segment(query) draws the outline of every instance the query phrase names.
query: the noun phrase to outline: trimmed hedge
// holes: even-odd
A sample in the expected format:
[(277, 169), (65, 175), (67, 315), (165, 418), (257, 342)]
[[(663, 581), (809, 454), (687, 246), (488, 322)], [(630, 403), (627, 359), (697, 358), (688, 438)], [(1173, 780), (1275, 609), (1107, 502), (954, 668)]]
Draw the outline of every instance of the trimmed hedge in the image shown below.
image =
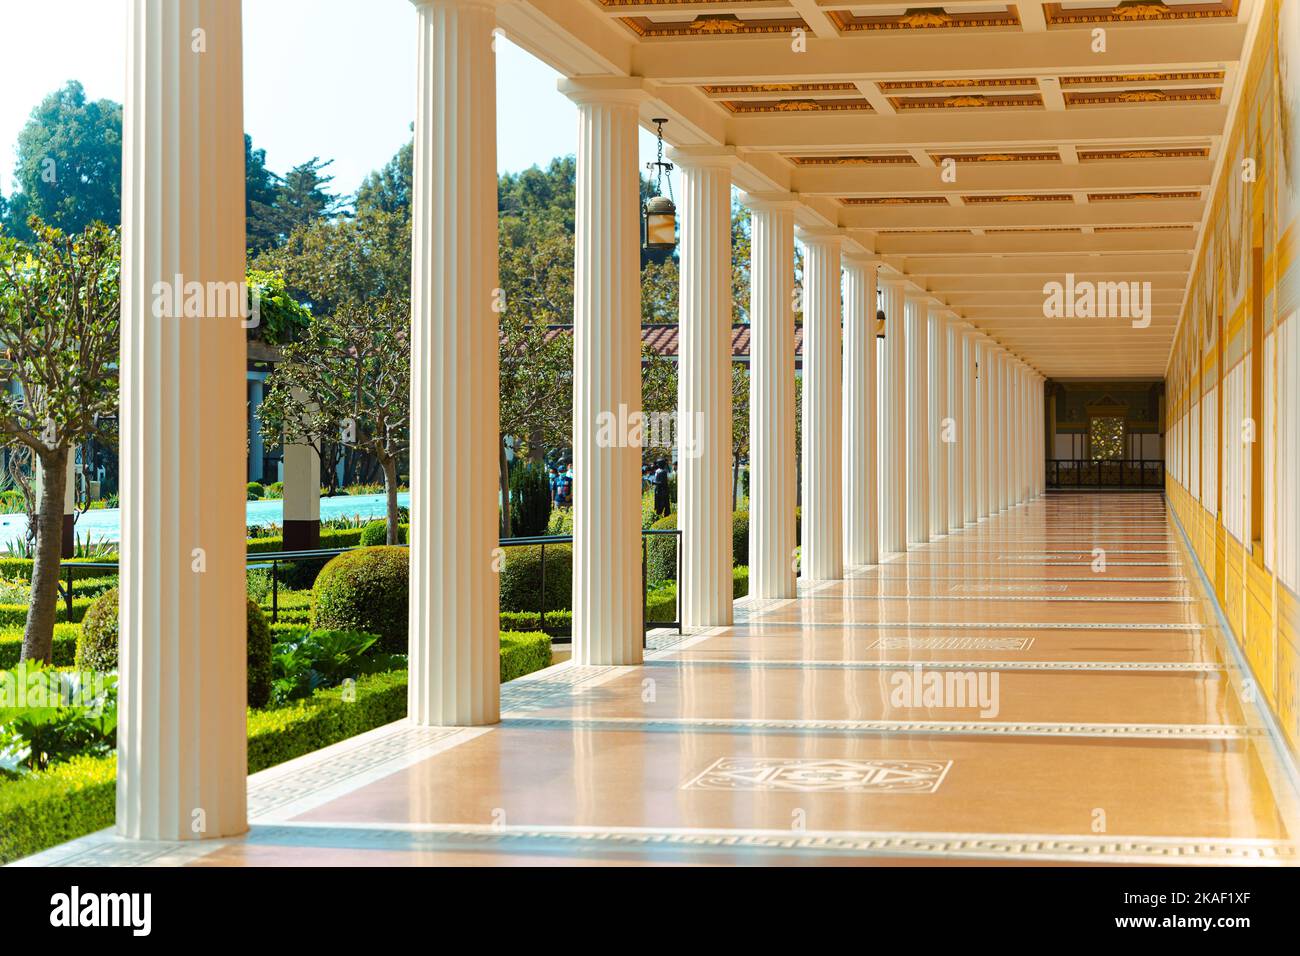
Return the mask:
[[(116, 797), (116, 755), (96, 758), (75, 758), (45, 771), (0, 783), (0, 863), (6, 863), (114, 824)], [(251, 774), (399, 719), (407, 713), (406, 671), (392, 671), (358, 678), (353, 701), (345, 702), (343, 687), (324, 690), (284, 708), (248, 713), (248, 770)]]
[[(359, 544), (364, 547), (382, 546), (387, 544), (387, 519), (379, 519), (368, 523), (362, 528)], [(408, 535), (408, 525), (399, 523), (398, 528), (399, 545), (407, 543)]]
[[(116, 755), (95, 758), (79, 757), (12, 781), (0, 781), (0, 865), (112, 825), (116, 807)], [(341, 687), (318, 691), (310, 697), (281, 708), (248, 712), (248, 773), (260, 771), (403, 718), (407, 713), (407, 672), (400, 670), (359, 677), (350, 695)], [(550, 639), (539, 633), (501, 633), (501, 681), (510, 680), (551, 664)]]
[(572, 627), (572, 611), (566, 610), (548, 611), (545, 617), (545, 628), (542, 627), (540, 614), (535, 611), (501, 611), (499, 617), (499, 625), (503, 632), (537, 632), (544, 631), (548, 634), (569, 633)]
[[(74, 623), (57, 623), (55, 627), (53, 641), (53, 665), (57, 667), (67, 667), (75, 665), (76, 646), (81, 634), (82, 625)], [(17, 666), (21, 658), (23, 635), (23, 627), (0, 629), (0, 669), (7, 669)]]
[(33, 773), (13, 781), (0, 782), (0, 865), (109, 826), (114, 823), (116, 803), (116, 756), (103, 757), (77, 757), (42, 772)]
[(551, 665), (552, 658), (550, 637), (546, 633), (536, 632), (519, 633), (503, 631), (500, 635), (500, 679), (503, 683)]
[(247, 703), (249, 707), (263, 708), (270, 701), (272, 690), (272, 638), (266, 619), (258, 605), (250, 599), (246, 599), (247, 619), (247, 663), (246, 667)]
[[(320, 533), (320, 549), (338, 549), (359, 546), (363, 528), (321, 528)], [(257, 554), (284, 551), (283, 537), (279, 535), (247, 540), (247, 554)]]
[(116, 670), (119, 658), (119, 601), (118, 590), (114, 587), (96, 599), (83, 620), (81, 634), (76, 650), (76, 664), (79, 669)]
[[(647, 540), (647, 576), (650, 583), (675, 581), (677, 572), (677, 537), (672, 535), (650, 535)], [(651, 523), (650, 530), (676, 529), (677, 516), (675, 512)]]
[(380, 649), (393, 653), (408, 653), (408, 550), (402, 547), (384, 546), (356, 550), (334, 557), (321, 571), (313, 591), (311, 623), (314, 628), (364, 631), (379, 635)]
[(747, 510), (739, 510), (732, 513), (732, 566), (748, 566), (749, 527), (749, 514)]
[[(0, 604), (0, 629), (25, 626), (28, 612), (28, 604)], [(71, 619), (72, 622), (80, 622), (91, 605), (97, 598), (86, 595), (78, 596), (74, 594)], [(60, 595), (56, 605), (56, 621), (69, 621), (68, 610), (64, 600)]]
[[(541, 545), (506, 547), (504, 565), (499, 575), (501, 611), (536, 612), (541, 608)], [(546, 545), (546, 608), (548, 621), (552, 610), (569, 610), (572, 606), (572, 547), (567, 544)]]
[[(0, 577), (30, 582), (32, 575), (34, 562), (31, 558), (8, 557), (0, 557)], [(77, 570), (74, 576), (74, 591), (78, 581), (86, 578), (113, 577), (118, 573), (116, 568), (87, 568)], [(86, 558), (63, 559), (61, 566), (60, 580), (66, 580), (66, 570), (61, 569), (67, 565), (77, 565), (93, 561)], [(105, 559), (92, 559), (96, 562), (101, 562)]]

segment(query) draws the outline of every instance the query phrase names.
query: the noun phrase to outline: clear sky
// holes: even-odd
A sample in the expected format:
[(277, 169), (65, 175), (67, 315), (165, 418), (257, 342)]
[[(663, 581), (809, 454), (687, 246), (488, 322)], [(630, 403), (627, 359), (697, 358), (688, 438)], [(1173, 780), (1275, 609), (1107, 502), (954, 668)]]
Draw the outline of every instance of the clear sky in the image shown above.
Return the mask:
[[(383, 165), (410, 136), (415, 90), (416, 14), (410, 0), (244, 0), (245, 126), (257, 147), (266, 149), (268, 167), (280, 173), (315, 156), (333, 159), (334, 188), (341, 193), (353, 193), (368, 172)], [(33, 107), (46, 95), (73, 78), (81, 81), (91, 99), (108, 98), (121, 102), (124, 96), (126, 0), (0, 0), (0, 37), (4, 37), (4, 55), (0, 57), (0, 192), (11, 194), (16, 140)], [(576, 109), (556, 88), (558, 73), (506, 40), (497, 43), (498, 97), (498, 171), (518, 171), (576, 151)], [(641, 131), (641, 163), (653, 158), (653, 137)]]

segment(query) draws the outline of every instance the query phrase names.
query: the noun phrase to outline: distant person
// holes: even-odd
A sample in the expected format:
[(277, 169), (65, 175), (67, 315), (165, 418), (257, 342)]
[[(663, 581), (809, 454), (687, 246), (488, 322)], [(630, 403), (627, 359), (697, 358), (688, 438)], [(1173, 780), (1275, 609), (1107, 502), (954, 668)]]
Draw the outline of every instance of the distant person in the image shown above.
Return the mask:
[(654, 498), (654, 512), (661, 517), (667, 516), (671, 510), (669, 487), (669, 479), (668, 462), (662, 458), (657, 463), (653, 478)]

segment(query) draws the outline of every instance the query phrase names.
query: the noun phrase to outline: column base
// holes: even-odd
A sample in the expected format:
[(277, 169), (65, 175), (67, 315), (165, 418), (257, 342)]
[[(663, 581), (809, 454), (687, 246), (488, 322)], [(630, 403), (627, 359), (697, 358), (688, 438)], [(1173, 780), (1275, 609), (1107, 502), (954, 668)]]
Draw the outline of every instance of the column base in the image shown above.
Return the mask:
[(285, 520), (283, 526), (283, 547), (285, 551), (292, 551), (315, 550), (320, 548), (320, 520)]

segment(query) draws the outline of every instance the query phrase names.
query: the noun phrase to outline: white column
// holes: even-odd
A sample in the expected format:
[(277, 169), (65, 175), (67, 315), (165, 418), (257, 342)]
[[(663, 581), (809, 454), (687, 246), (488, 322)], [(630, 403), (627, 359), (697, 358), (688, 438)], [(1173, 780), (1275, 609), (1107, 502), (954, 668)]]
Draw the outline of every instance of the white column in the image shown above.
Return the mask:
[[(318, 549), (320, 543), (320, 460), (316, 449), (312, 445), (284, 444), (283, 449), (283, 544), (286, 551)], [(300, 391), (297, 401), (303, 401), (305, 396)]]
[(751, 210), (750, 399), (750, 459), (749, 594), (757, 599), (792, 598), (798, 594), (794, 567), (796, 487), (793, 291), (794, 231), (794, 197), (746, 195), (745, 202)]
[(640, 448), (611, 434), (610, 424), (641, 412), (638, 139), (638, 105), (643, 95), (638, 80), (602, 79), (560, 81), (560, 87), (579, 107), (575, 256), (574, 457), (575, 483), (573, 567), (573, 661), (583, 665), (630, 665), (642, 661), (642, 625)]
[(992, 442), (991, 409), (991, 388), (992, 368), (991, 351), (988, 339), (981, 334), (975, 341), (977, 357), (977, 397), (978, 413), (976, 446), (978, 451), (977, 474), (977, 521), (988, 517), (991, 512), (991, 460)]
[(906, 432), (907, 412), (906, 389), (906, 317), (904, 281), (898, 278), (880, 279), (885, 320), (885, 351), (879, 420), (882, 434), (881, 449), (881, 551), (888, 553), (907, 551), (907, 455)]
[(496, 0), (416, 0), (418, 41), (416, 113), (413, 154), (411, 441), (411, 488), (408, 715), (420, 725), (480, 725), (499, 720), (499, 588), (494, 555), (498, 538), (498, 315), (492, 308), (498, 284), (494, 25)]
[(945, 421), (950, 416), (947, 391), (947, 352), (948, 330), (944, 310), (935, 303), (928, 308), (928, 419), (926, 435), (928, 444), (930, 492), (928, 505), (930, 537), (946, 535), (948, 531), (948, 450), (950, 443), (945, 441)]
[(844, 403), (843, 436), (844, 542), (846, 564), (850, 566), (871, 565), (879, 562), (876, 411), (877, 401), (876, 281), (877, 264), (871, 260), (846, 256), (843, 263), (845, 272), (844, 305), (843, 396)]
[(841, 423), (841, 290), (840, 267), (842, 239), (837, 233), (800, 232), (804, 250), (804, 318), (802, 418), (802, 506), (801, 567), (803, 577), (815, 581), (843, 578)]
[(930, 538), (929, 512), (929, 496), (930, 480), (928, 446), (929, 442), (928, 385), (928, 297), (908, 293), (906, 298), (907, 334), (907, 414), (906, 418), (907, 466), (906, 492), (907, 502), (907, 540), (909, 544), (925, 544)]
[(731, 482), (732, 478), (731, 287), (731, 170), (736, 161), (734, 150), (673, 149), (670, 156), (680, 171), (680, 283), (678, 391), (678, 509), (682, 551), (679, 581), (683, 624), (689, 628), (730, 625), (733, 605)]
[(993, 445), (992, 468), (993, 499), (991, 509), (995, 514), (1004, 511), (1006, 507), (1006, 367), (1004, 352), (998, 347), (993, 354), (991, 388), (993, 400), (992, 420), (994, 441)]
[(976, 522), (978, 517), (978, 480), (979, 454), (978, 413), (975, 371), (976, 340), (974, 330), (969, 327), (963, 327), (960, 333), (961, 349), (960, 386), (963, 397), (961, 442), (963, 446), (962, 457), (961, 511), (963, 524), (968, 525)]
[(1008, 353), (1001, 351), (998, 356), (999, 445), (997, 458), (999, 482), (999, 511), (1006, 511), (1011, 506), (1010, 485), (1010, 456), (1011, 421), (1012, 413), (1010, 399), (1010, 362)]
[(950, 531), (960, 530), (964, 525), (963, 483), (964, 479), (964, 456), (966, 441), (963, 418), (965, 406), (962, 378), (962, 354), (963, 344), (961, 332), (955, 321), (947, 322), (946, 338), (947, 344), (946, 383), (949, 411), (952, 421), (950, 436), (953, 440), (947, 444), (948, 458), (947, 480), (948, 488), (948, 525)]
[(196, 0), (183, 4), (131, 0), (127, 5), (127, 80), (123, 119), (120, 409), (122, 527), (119, 600), (120, 644), (116, 826), (119, 835), (133, 839), (186, 840), (232, 836), (246, 830), (246, 615), (245, 611), (246, 343), (241, 315), (153, 316), (156, 289), (177, 280), (220, 290), (245, 279), (244, 179), (241, 6), (216, 0)]

